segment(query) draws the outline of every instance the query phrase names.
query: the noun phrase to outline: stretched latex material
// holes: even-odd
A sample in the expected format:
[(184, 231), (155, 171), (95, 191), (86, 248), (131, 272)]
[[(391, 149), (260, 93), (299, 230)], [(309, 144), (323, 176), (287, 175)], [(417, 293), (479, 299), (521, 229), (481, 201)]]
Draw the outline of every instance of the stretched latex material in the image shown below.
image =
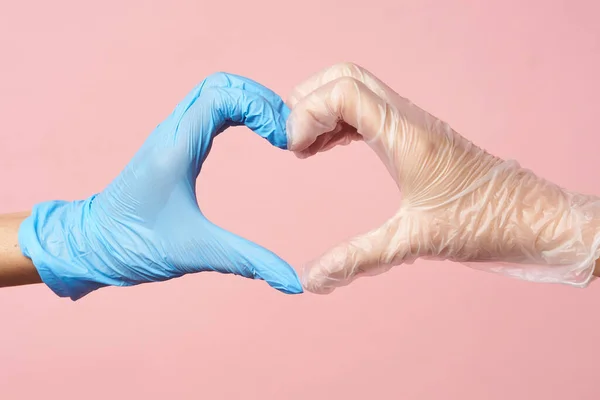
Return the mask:
[(290, 294), (303, 293), (301, 283), (292, 267), (271, 251), (219, 227), (207, 219), (199, 208), (196, 193), (196, 179), (217, 135), (231, 126), (244, 125), (280, 149), (287, 146), (285, 124), (289, 111), (279, 96), (265, 87), (247, 78), (227, 73), (215, 73), (206, 78), (189, 93), (163, 122), (156, 127), (130, 162), (113, 182), (101, 192), (81, 201), (51, 201), (37, 204), (19, 229), (19, 241), (23, 254), (32, 260), (42, 279), (57, 295), (77, 300), (97, 289), (107, 286), (129, 286), (150, 282), (165, 281), (191, 273), (212, 271), (263, 280), (279, 291)]
[(595, 260), (599, 257), (600, 233), (600, 202), (598, 198), (570, 192), (537, 176), (514, 161), (505, 161), (486, 152), (457, 133), (446, 123), (436, 118), (399, 95), (370, 73), (357, 65), (344, 63), (329, 68), (317, 74), (295, 88), (287, 102), (293, 109), (287, 124), (288, 148), (302, 158), (357, 140), (366, 142), (377, 154), (397, 183), (402, 195), (398, 211), (383, 226), (338, 245), (307, 265), (302, 279), (307, 290), (317, 293), (328, 293), (360, 276), (378, 274), (395, 266), (422, 258), (457, 261), (481, 269), (536, 282), (560, 283), (583, 287), (591, 280)]

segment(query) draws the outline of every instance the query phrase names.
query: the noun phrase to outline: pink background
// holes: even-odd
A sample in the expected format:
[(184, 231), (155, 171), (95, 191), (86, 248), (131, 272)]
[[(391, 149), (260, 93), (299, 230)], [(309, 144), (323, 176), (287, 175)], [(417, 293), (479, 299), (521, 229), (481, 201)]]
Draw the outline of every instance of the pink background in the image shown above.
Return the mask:
[[(600, 109), (600, 27), (596, 21), (600, 7), (595, 1), (332, 1), (328, 0), (276, 1), (20, 1), (0, 2), (0, 181), (5, 186), (0, 197), (0, 213), (23, 210), (44, 199), (81, 199), (101, 189), (118, 173), (147, 136), (193, 86), (211, 72), (222, 70), (252, 77), (286, 96), (294, 85), (317, 70), (339, 61), (353, 61), (365, 66), (401, 93), (499, 156), (514, 158), (548, 178), (574, 190), (600, 194), (598, 113)], [(458, 265), (423, 262), (363, 280), (330, 296), (283, 296), (262, 283), (208, 274), (126, 289), (106, 288), (76, 303), (57, 298), (43, 285), (0, 290), (0, 398), (5, 399), (333, 399), (599, 399), (600, 282), (585, 290), (531, 284), (477, 272)], [(302, 162), (239, 127), (218, 138), (200, 181), (201, 205), (208, 216), (223, 226), (267, 246), (298, 267), (341, 239), (376, 226), (393, 213), (399, 200), (393, 182), (367, 146), (356, 144)]]

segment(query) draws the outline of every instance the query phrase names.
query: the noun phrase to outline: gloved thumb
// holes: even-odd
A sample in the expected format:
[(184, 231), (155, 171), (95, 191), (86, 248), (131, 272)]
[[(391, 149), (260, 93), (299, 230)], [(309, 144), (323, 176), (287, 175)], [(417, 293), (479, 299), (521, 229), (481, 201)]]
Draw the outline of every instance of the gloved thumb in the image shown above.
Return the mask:
[(214, 225), (210, 232), (212, 237), (216, 242), (213, 251), (214, 262), (213, 267), (217, 272), (234, 274), (243, 276), (247, 278), (264, 280), (272, 287), (286, 294), (299, 294), (304, 292), (298, 276), (294, 269), (286, 262), (269, 250), (259, 245)]
[(408, 224), (402, 224), (399, 217), (394, 217), (380, 227), (365, 234), (353, 238), (332, 248), (317, 259), (307, 264), (303, 269), (302, 282), (306, 290), (319, 294), (327, 294), (332, 292), (338, 287), (346, 286), (359, 277), (377, 275), (387, 271), (392, 267), (401, 263), (409, 263), (414, 261), (410, 247), (411, 242), (408, 237)]

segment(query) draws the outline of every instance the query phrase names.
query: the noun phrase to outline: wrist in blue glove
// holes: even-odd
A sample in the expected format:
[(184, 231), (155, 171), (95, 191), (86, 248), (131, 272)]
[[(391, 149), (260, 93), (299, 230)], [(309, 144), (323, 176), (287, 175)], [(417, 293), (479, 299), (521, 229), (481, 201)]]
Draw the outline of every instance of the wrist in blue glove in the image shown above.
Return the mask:
[(45, 202), (35, 206), (30, 217), (23, 222), (19, 231), (19, 242), (24, 255), (31, 258), (43, 281), (58, 295), (76, 300), (97, 289), (108, 285), (129, 286), (147, 282), (162, 281), (201, 271), (213, 271), (264, 280), (273, 287), (287, 294), (302, 293), (302, 287), (294, 270), (284, 261), (270, 251), (218, 227), (205, 218), (198, 206), (195, 190), (196, 179), (209, 152), (215, 136), (230, 126), (245, 125), (277, 147), (287, 148), (285, 125), (289, 110), (278, 95), (249, 79), (234, 75), (218, 73), (207, 78), (189, 93), (168, 118), (154, 130), (126, 168), (104, 191), (85, 200), (72, 202), (58, 201)]

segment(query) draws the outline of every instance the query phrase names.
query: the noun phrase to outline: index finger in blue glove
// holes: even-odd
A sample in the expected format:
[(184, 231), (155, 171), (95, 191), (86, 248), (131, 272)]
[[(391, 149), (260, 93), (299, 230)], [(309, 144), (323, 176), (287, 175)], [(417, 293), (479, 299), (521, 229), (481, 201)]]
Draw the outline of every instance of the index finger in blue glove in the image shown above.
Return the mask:
[(196, 102), (188, 109), (178, 125), (175, 134), (175, 140), (179, 140), (183, 136), (188, 137), (187, 142), (194, 146), (192, 157), (197, 160), (203, 161), (210, 149), (214, 136), (219, 133), (224, 125), (230, 123), (243, 124), (268, 141), (278, 146), (285, 146), (287, 142), (285, 127), (285, 117), (274, 108), (264, 97), (249, 91), (238, 89), (209, 88), (205, 90)]
[[(289, 109), (280, 96), (264, 86), (250, 79), (238, 75), (220, 72), (211, 75), (205, 79), (191, 91), (188, 94), (176, 107), (171, 117), (177, 121), (181, 119), (196, 102), (201, 96), (203, 92), (211, 88), (234, 89), (239, 89), (254, 94), (263, 98), (271, 107), (277, 113), (286, 121), (290, 113)], [(287, 148), (287, 136), (262, 136), (275, 146), (283, 149)], [(230, 121), (235, 123), (236, 121)]]
[(204, 83), (204, 88), (208, 89), (213, 87), (241, 89), (262, 96), (270, 103), (272, 107), (283, 115), (286, 120), (290, 110), (281, 97), (273, 91), (257, 82), (248, 78), (230, 73), (218, 72), (207, 77)]

